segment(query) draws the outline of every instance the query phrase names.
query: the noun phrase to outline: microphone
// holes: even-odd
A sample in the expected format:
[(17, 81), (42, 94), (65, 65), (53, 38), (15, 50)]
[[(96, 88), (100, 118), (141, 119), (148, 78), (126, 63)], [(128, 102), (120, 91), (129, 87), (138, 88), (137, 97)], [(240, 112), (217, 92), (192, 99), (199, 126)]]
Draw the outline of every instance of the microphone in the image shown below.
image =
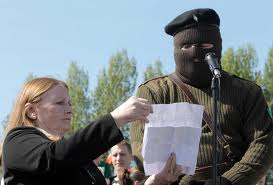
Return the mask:
[(207, 53), (205, 57), (205, 60), (209, 66), (210, 69), (214, 77), (219, 78), (221, 77), (220, 69), (220, 65), (219, 64), (216, 56), (215, 53), (209, 52), (211, 53)]

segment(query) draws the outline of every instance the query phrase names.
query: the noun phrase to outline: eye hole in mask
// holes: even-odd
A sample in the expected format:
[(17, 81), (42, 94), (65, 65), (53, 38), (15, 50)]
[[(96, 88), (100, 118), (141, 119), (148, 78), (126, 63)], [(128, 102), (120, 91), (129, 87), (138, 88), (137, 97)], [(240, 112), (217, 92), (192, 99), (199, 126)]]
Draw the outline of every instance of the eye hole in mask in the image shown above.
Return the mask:
[(182, 45), (181, 49), (184, 50), (190, 49), (190, 48), (194, 47), (202, 49), (210, 49), (214, 47), (214, 45), (210, 43), (204, 43), (202, 44), (186, 44)]

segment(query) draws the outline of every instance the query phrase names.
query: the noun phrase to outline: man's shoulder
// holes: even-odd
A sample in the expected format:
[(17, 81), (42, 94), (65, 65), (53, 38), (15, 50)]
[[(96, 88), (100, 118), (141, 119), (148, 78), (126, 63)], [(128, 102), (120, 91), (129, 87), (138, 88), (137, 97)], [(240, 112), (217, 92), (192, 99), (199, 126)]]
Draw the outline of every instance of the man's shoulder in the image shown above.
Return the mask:
[(162, 75), (164, 76), (160, 76), (152, 78), (151, 78), (143, 82), (141, 85), (143, 84), (154, 83), (159, 82), (157, 81), (162, 81), (167, 80), (165, 79), (169, 76), (167, 75)]
[(149, 92), (150, 93), (157, 94), (157, 95), (161, 94), (163, 96), (164, 93), (168, 92), (171, 87), (171, 83), (168, 77), (168, 75), (163, 75), (165, 76), (161, 76), (149, 79), (145, 81), (141, 84), (138, 87), (138, 93), (144, 93), (144, 94)]
[(233, 87), (236, 88), (250, 90), (250, 89), (255, 90), (259, 90), (262, 88), (253, 81), (245, 79), (234, 74), (228, 74), (228, 76), (227, 80), (229, 80), (232, 84)]
[(140, 84), (139, 87), (143, 86), (152, 87), (157, 87), (162, 86), (162, 85), (167, 83), (168, 79), (168, 75), (162, 75), (164, 76), (160, 76), (152, 78), (149, 79)]
[(260, 89), (260, 86), (258, 85), (253, 81), (242, 78), (235, 75), (233, 75), (233, 78), (239, 82), (239, 83), (243, 84), (243, 86), (250, 88)]

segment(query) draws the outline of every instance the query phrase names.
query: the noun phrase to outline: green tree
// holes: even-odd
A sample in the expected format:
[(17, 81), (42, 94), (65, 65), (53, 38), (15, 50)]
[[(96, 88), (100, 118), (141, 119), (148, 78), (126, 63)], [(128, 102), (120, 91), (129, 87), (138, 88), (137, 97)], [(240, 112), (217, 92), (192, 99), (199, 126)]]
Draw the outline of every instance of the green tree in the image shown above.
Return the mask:
[(263, 85), (264, 89), (264, 93), (267, 100), (268, 104), (271, 109), (272, 112), (273, 108), (273, 46), (272, 46), (269, 51), (268, 57), (264, 67)]
[[(111, 57), (109, 61), (108, 68), (104, 68), (97, 78), (97, 85), (95, 89), (92, 93), (91, 100), (92, 113), (91, 116), (93, 120), (104, 115), (112, 111), (118, 106), (129, 98), (133, 93), (135, 89), (137, 76), (136, 64), (136, 60), (133, 58), (129, 58), (125, 49), (121, 51), (119, 51)], [(123, 133), (128, 140), (129, 137), (129, 129), (128, 124), (121, 129)]]
[(73, 132), (86, 125), (89, 120), (90, 108), (89, 86), (89, 79), (88, 72), (83, 69), (83, 67), (79, 67), (75, 61), (70, 63), (70, 65), (68, 69), (68, 75), (66, 81), (67, 84), (69, 88), (69, 92), (71, 99), (72, 107), (73, 113), (72, 111), (71, 129), (70, 133)]
[(26, 76), (25, 83), (26, 83), (34, 79), (34, 78), (38, 78), (37, 77), (34, 73), (30, 72), (29, 74), (28, 72), (27, 78)]
[(246, 45), (246, 46), (238, 48), (238, 50), (234, 51), (233, 48), (228, 48), (224, 53), (221, 60), (221, 64), (224, 70), (239, 77), (261, 84), (261, 72), (257, 71), (258, 61), (257, 55), (255, 50), (250, 44)]
[(147, 66), (144, 72), (144, 81), (146, 81), (146, 80), (160, 76), (164, 75), (163, 74), (162, 69), (162, 62), (159, 60), (157, 60), (152, 64), (147, 65)]
[(8, 123), (9, 115), (10, 114), (7, 114), (4, 119), (4, 120), (1, 121), (2, 130), (4, 131), (6, 127), (7, 121)]
[[(267, 60), (264, 67), (263, 84), (263, 88), (265, 97), (270, 108), (272, 114), (273, 108), (273, 46), (272, 46), (269, 51)], [(270, 169), (268, 173), (266, 179), (266, 184), (271, 185), (273, 185), (273, 168)]]

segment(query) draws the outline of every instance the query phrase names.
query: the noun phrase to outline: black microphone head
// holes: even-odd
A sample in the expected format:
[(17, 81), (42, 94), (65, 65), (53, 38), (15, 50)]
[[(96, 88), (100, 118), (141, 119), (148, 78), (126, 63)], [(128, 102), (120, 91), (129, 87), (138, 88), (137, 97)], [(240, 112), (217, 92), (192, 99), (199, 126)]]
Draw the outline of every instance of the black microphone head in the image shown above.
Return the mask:
[(210, 69), (214, 76), (219, 77), (220, 77), (220, 64), (219, 66), (217, 55), (216, 57), (215, 53), (211, 52), (209, 53), (207, 53), (204, 60), (206, 61)]
[(212, 67), (216, 68), (220, 69), (220, 67), (218, 63), (218, 59), (215, 53), (211, 52), (210, 52), (205, 55), (205, 59), (204, 59), (208, 64), (210, 66), (214, 66)]

